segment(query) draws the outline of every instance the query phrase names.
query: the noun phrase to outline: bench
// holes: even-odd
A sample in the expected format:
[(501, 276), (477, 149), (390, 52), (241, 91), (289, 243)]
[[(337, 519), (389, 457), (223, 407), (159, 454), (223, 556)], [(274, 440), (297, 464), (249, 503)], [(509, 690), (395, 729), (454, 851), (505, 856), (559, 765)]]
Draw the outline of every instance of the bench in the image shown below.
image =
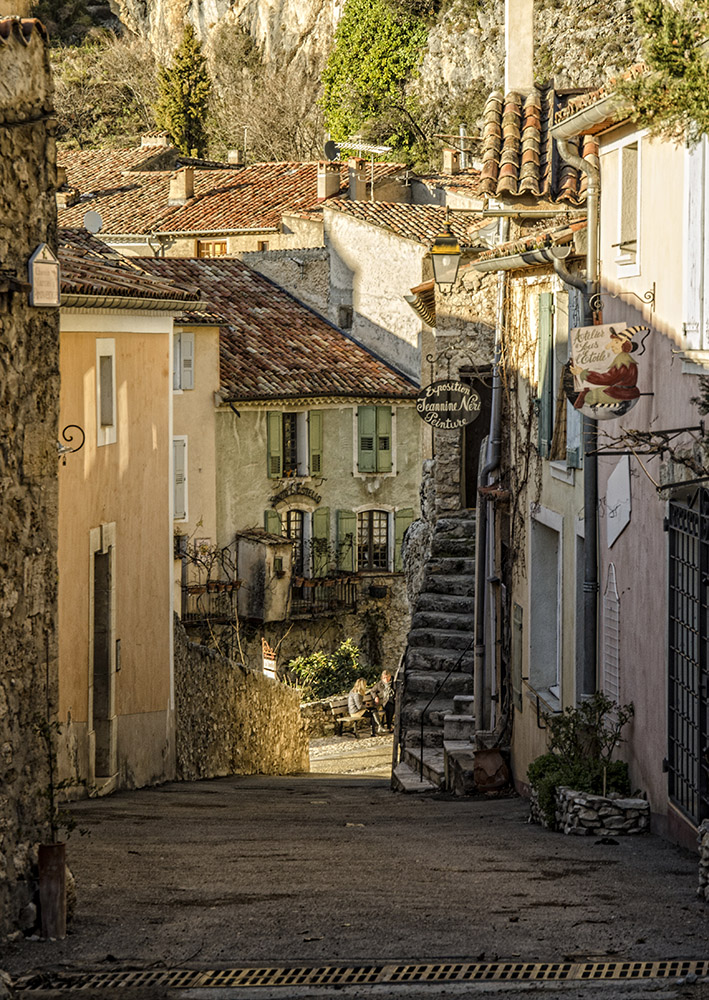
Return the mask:
[(348, 696), (344, 696), (330, 700), (330, 709), (332, 713), (335, 725), (335, 730), (338, 736), (343, 736), (346, 730), (348, 735), (352, 735), (358, 739), (358, 728), (362, 726), (366, 727), (371, 733), (371, 722), (369, 718), (364, 716), (350, 716), (348, 708)]

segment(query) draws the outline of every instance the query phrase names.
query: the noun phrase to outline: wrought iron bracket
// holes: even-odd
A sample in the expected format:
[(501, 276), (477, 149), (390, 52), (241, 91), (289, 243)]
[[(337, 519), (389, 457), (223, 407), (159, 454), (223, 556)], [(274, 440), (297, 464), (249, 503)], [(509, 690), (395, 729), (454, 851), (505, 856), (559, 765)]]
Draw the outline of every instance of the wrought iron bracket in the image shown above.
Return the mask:
[[(77, 425), (67, 425), (61, 432), (62, 441), (66, 442), (57, 441), (58, 456), (62, 459), (62, 464), (66, 466), (66, 456), (71, 453), (76, 453), (83, 448), (85, 441), (85, 434), (82, 428)], [(76, 431), (80, 436), (80, 442), (72, 447), (75, 435), (70, 431)]]
[(656, 301), (656, 282), (653, 282), (651, 288), (641, 295), (630, 290), (613, 293), (596, 293), (591, 296), (589, 300), (590, 309), (594, 312), (600, 312), (603, 307), (603, 298), (622, 298), (626, 296), (630, 296), (634, 297), (643, 304), (650, 305), (651, 312), (654, 312)]

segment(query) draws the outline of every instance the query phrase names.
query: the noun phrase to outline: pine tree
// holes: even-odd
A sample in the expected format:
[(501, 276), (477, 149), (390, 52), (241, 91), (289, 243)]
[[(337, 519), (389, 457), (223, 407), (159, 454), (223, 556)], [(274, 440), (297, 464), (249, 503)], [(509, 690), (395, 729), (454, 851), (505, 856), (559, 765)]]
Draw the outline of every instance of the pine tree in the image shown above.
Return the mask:
[(159, 99), (155, 114), (159, 126), (170, 132), (175, 146), (186, 155), (204, 156), (207, 148), (208, 137), (205, 125), (212, 86), (203, 54), (193, 26), (187, 23), (181, 42), (174, 54), (171, 68), (160, 67), (158, 73)]
[(618, 82), (617, 90), (632, 105), (631, 119), (649, 129), (651, 134), (679, 141), (695, 142), (704, 134), (709, 134), (709, 0), (635, 0), (635, 19), (642, 41), (643, 58), (647, 66), (647, 72)]

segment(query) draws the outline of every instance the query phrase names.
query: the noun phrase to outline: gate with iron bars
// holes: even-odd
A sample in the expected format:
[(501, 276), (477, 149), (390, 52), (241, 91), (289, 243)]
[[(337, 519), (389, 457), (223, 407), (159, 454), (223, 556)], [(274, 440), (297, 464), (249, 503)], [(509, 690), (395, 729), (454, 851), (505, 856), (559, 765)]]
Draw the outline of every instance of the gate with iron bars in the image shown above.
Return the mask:
[(709, 490), (702, 488), (685, 498), (670, 501), (667, 525), (669, 541), (668, 751), (670, 800), (696, 825), (709, 815)]

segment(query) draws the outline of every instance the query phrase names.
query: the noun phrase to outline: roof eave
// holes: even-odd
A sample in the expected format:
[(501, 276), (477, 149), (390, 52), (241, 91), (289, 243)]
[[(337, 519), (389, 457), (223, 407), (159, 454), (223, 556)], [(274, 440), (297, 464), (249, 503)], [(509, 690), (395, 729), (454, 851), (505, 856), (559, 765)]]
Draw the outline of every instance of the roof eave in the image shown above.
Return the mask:
[(630, 112), (630, 106), (616, 94), (609, 94), (594, 104), (577, 112), (554, 126), (550, 130), (552, 138), (556, 140), (565, 140), (582, 135), (595, 133), (622, 121)]
[(561, 261), (565, 260), (572, 255), (583, 256), (579, 254), (574, 254), (572, 246), (559, 246), (527, 251), (506, 256), (471, 262), (471, 266), (481, 272), (504, 271), (516, 270), (528, 267), (554, 263), (554, 260)]
[(108, 295), (62, 292), (60, 304), (62, 308), (86, 308), (147, 310), (175, 314), (181, 314), (190, 303), (198, 304), (201, 300), (169, 299)]

